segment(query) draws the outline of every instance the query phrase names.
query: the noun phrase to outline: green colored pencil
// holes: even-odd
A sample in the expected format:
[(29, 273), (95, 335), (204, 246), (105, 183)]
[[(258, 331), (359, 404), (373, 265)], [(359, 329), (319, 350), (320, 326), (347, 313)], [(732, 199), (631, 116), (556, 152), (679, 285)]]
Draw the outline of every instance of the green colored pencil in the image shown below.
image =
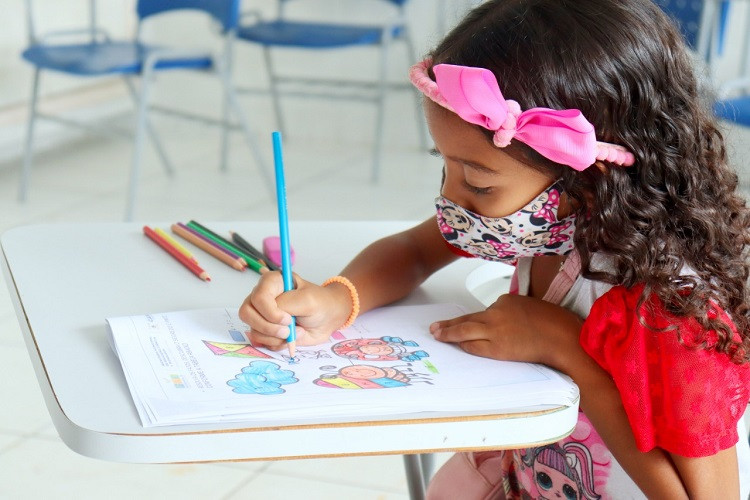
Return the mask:
[(259, 273), (266, 267), (260, 262), (240, 248), (203, 226), (192, 220), (187, 223), (187, 226), (219, 245), (239, 255), (248, 265), (251, 269)]

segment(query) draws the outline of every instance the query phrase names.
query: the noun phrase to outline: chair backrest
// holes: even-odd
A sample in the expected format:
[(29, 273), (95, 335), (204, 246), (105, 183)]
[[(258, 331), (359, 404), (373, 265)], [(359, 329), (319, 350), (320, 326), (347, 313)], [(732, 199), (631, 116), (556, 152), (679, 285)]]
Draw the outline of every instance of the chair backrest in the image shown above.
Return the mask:
[[(410, 0), (382, 0), (384, 1), (392, 3), (396, 5), (401, 6), (407, 3)], [(291, 0), (278, 0), (282, 3), (289, 1)]]
[(169, 11), (180, 10), (197, 10), (202, 11), (212, 16), (222, 27), (225, 32), (237, 27), (240, 7), (240, 0), (138, 0), (137, 7), (137, 12), (139, 19), (143, 19), (147, 17)]
[(693, 48), (697, 48), (698, 41), (701, 28), (701, 20), (703, 8), (705, 0), (656, 0), (656, 2), (678, 25), (688, 45)]
[[(34, 4), (32, 0), (25, 0), (25, 5), (27, 32), (29, 43), (29, 45), (33, 45), (37, 43), (37, 38)], [(96, 38), (98, 31), (97, 7), (96, 0), (88, 0), (88, 26), (87, 26), (92, 42)]]

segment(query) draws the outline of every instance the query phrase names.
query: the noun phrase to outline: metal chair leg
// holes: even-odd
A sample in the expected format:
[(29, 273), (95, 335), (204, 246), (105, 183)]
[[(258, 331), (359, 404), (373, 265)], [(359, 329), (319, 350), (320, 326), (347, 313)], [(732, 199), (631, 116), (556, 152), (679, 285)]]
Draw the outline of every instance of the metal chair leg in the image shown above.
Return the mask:
[[(226, 85), (223, 85), (222, 103), (221, 126), (221, 140), (220, 163), (220, 170), (225, 173), (228, 169), (229, 140), (230, 124), (230, 108), (229, 97), (226, 89)], [(226, 37), (223, 60), (219, 71), (225, 72), (228, 85), (232, 85), (233, 59), (233, 45), (234, 35)]]
[(29, 107), (29, 114), (24, 151), (24, 156), (19, 187), (18, 198), (20, 202), (26, 202), (30, 180), (30, 176), (33, 158), (33, 139), (35, 124), (37, 116), (37, 109), (40, 73), (38, 68), (34, 71), (32, 87), (32, 94)]
[(373, 151), (373, 160), (371, 169), (371, 183), (377, 183), (379, 179), (383, 148), (384, 124), (388, 71), (388, 56), (392, 38), (389, 28), (383, 34), (383, 39), (381, 43), (381, 52), (379, 72), (380, 79), (378, 89), (377, 99), (376, 132)]
[(280, 93), (278, 87), (278, 79), (273, 67), (271, 52), (269, 47), (263, 47), (263, 54), (269, 78), (270, 90), (275, 115), (278, 128), (282, 135), (286, 135), (286, 127), (281, 108), (280, 97)]
[(223, 83), (226, 96), (229, 102), (230, 109), (234, 111), (239, 120), (241, 129), (255, 160), (264, 182), (272, 199), (275, 199), (275, 182), (271, 175), (271, 168), (260, 153), (261, 149), (255, 136), (250, 127), (246, 116), (242, 109), (229, 79), (225, 71), (220, 71), (219, 75)]
[[(417, 123), (420, 147), (422, 151), (427, 151), (430, 149), (429, 142), (429, 132), (427, 129), (426, 120), (424, 116), (422, 105), (423, 99), (422, 93), (415, 89), (412, 89), (416, 102), (415, 111)], [(417, 55), (413, 41), (411, 38), (410, 32), (406, 31), (404, 40), (407, 47), (408, 55), (410, 61), (417, 61)]]
[[(174, 175), (175, 171), (173, 164), (167, 155), (159, 137), (151, 123), (151, 121), (147, 115), (145, 121), (146, 132), (148, 135), (159, 157), (167, 175), (172, 176)], [(139, 101), (139, 97), (131, 78), (123, 77), (129, 92), (135, 104), (137, 109)]]
[(148, 104), (152, 74), (149, 70), (145, 70), (141, 78), (142, 84), (140, 95), (138, 99), (137, 108), (135, 129), (134, 146), (132, 157), (127, 201), (125, 215), (125, 221), (132, 221), (134, 213), (136, 201), (136, 193), (138, 186), (140, 165), (142, 156), (143, 142), (147, 127), (147, 116)]

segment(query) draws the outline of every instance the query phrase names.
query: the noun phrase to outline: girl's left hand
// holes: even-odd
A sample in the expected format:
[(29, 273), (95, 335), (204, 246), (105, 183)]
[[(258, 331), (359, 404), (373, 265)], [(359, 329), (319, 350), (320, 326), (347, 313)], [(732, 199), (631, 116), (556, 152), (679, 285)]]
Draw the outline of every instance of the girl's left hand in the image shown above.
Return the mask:
[(565, 354), (577, 349), (582, 320), (574, 313), (562, 307), (531, 297), (507, 294), (499, 297), (497, 301), (484, 311), (470, 314), (448, 320), (435, 322), (430, 327), (430, 331), (437, 340), (458, 344), (465, 351), (475, 355), (501, 360), (541, 363), (560, 369), (564, 364)]

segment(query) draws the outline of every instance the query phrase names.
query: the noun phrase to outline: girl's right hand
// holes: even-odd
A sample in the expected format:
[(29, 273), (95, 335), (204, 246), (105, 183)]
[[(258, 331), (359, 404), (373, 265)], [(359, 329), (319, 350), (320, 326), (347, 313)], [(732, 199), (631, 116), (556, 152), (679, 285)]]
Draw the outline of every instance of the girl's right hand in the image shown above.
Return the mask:
[(297, 345), (313, 345), (327, 342), (332, 332), (345, 323), (351, 311), (351, 299), (347, 288), (336, 284), (322, 287), (306, 281), (294, 274), (295, 289), (287, 292), (283, 288), (283, 280), (280, 272), (267, 272), (262, 275), (258, 283), (239, 308), (239, 318), (250, 327), (248, 335), (253, 344), (267, 347), (273, 350), (278, 350), (285, 347), (292, 315), (296, 317)]

